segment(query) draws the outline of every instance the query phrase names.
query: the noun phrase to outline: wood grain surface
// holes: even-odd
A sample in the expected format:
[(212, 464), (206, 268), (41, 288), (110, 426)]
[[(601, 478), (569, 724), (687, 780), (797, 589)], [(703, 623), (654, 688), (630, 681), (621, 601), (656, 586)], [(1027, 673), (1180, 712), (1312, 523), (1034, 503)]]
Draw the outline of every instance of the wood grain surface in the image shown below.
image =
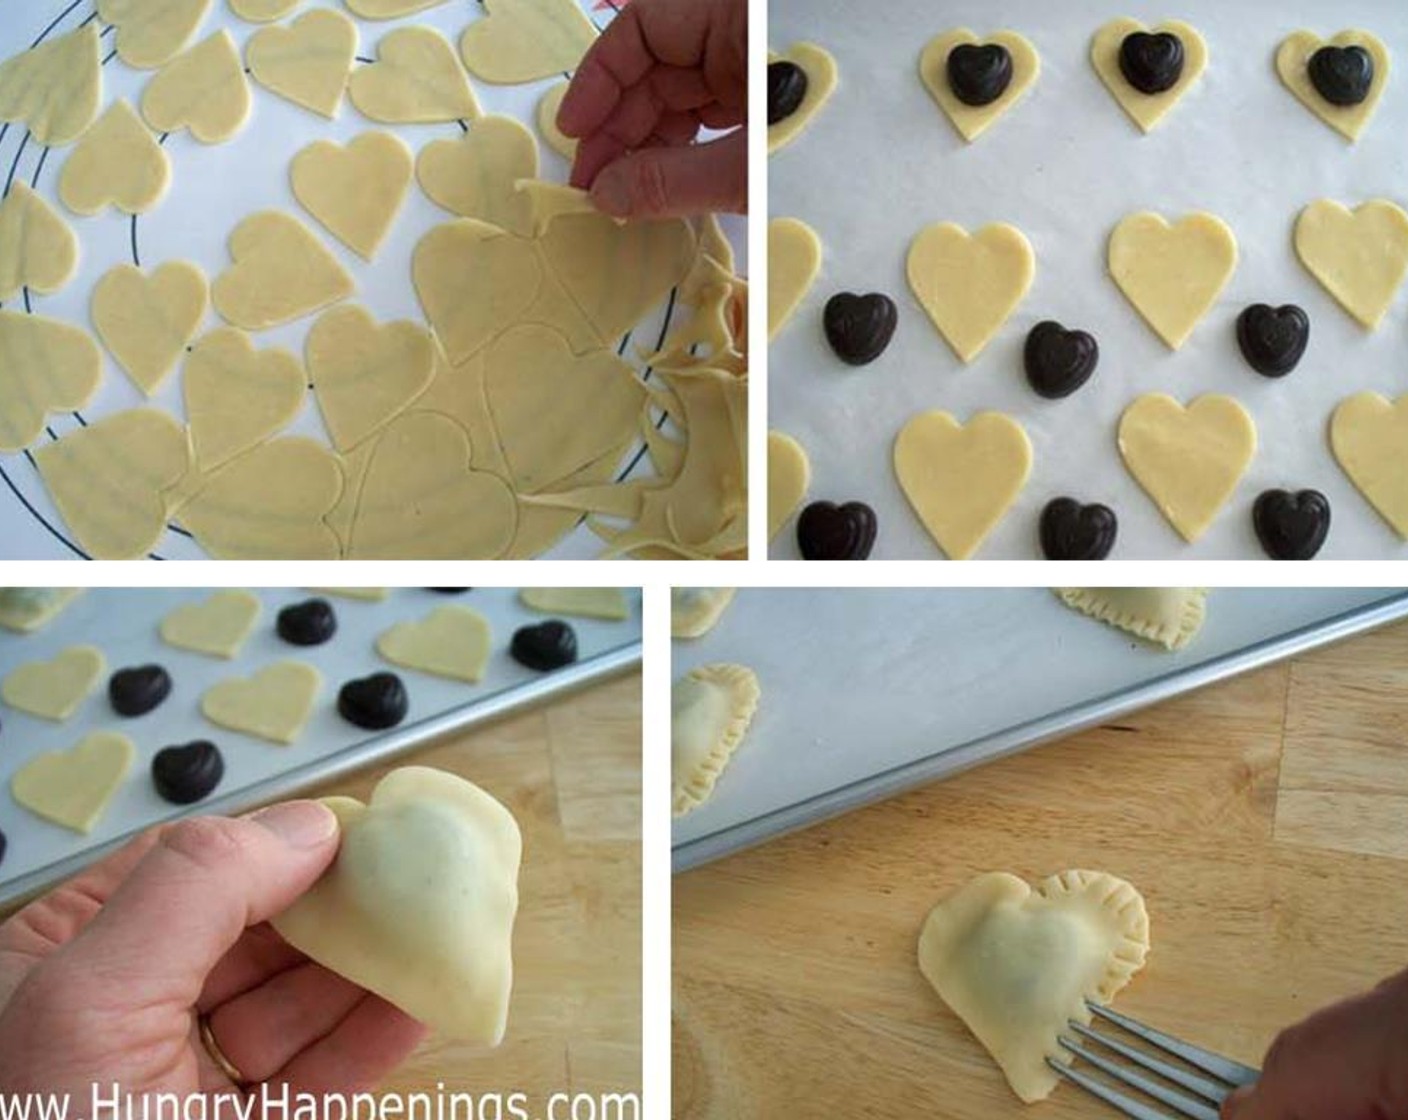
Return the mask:
[(674, 1115), (677, 1119), (796, 1116), (999, 1118), (1111, 1117), (1112, 1111), (1068, 1085), (1034, 1109), (1019, 1104), (984, 1051), (920, 976), (915, 958), (918, 931), (931, 905), (975, 874), (1000, 868), (1033, 881), (1064, 868), (1106, 869), (1141, 888), (1150, 910), (1153, 946), (1147, 967), (1118, 998), (1116, 1007), (1199, 1044), (1255, 1064), (1279, 1028), (1408, 965), (1408, 625), (1397, 625), (1156, 707), (1066, 740), (954, 778), (679, 876), (674, 883)]

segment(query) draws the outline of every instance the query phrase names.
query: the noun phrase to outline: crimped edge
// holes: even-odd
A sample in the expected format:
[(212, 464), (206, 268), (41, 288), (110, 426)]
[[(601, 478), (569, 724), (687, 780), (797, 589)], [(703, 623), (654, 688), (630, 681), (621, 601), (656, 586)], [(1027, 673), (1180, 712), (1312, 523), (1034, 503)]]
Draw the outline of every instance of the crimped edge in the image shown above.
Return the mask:
[(688, 813), (708, 799), (734, 751), (747, 733), (762, 693), (756, 675), (750, 668), (736, 664), (716, 663), (698, 667), (685, 675), (687, 679), (713, 684), (726, 689), (732, 699), (732, 712), (716, 743), (691, 773), (683, 777), (675, 776), (673, 781), (672, 814), (678, 817)]
[(1177, 628), (1162, 625), (1152, 620), (1118, 608), (1098, 593), (1099, 589), (1083, 588), (1052, 588), (1053, 592), (1064, 604), (1090, 617), (1135, 635), (1144, 640), (1173, 651), (1185, 648), (1200, 631), (1206, 615), (1207, 588), (1188, 588), (1190, 593), (1183, 602)]

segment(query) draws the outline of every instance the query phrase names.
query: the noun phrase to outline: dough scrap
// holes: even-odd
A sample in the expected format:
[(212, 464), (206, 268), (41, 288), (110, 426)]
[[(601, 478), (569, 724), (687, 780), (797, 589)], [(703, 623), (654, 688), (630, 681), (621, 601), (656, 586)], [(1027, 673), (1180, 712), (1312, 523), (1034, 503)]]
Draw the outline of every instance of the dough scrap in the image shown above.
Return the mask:
[(270, 22), (284, 18), (298, 7), (302, 0), (227, 0), (233, 13), (247, 22), (262, 23)]
[(806, 75), (808, 82), (806, 94), (795, 112), (783, 120), (768, 126), (768, 150), (769, 154), (788, 145), (807, 128), (833, 94), (838, 82), (838, 69), (834, 57), (821, 47), (811, 43), (795, 43), (783, 53), (769, 52), (768, 63), (786, 61), (797, 65)]
[(768, 227), (768, 308), (769, 340), (774, 339), (790, 319), (813, 285), (820, 270), (822, 258), (822, 243), (813, 229), (798, 219), (779, 218), (771, 221)]
[[(1325, 41), (1311, 31), (1301, 30), (1291, 34), (1282, 42), (1276, 57), (1276, 69), (1284, 85), (1305, 107), (1353, 144), (1368, 126), (1387, 87), (1391, 67), (1388, 49), (1380, 39), (1365, 30), (1346, 30)], [(1315, 87), (1309, 75), (1309, 62), (1316, 52), (1326, 46), (1343, 48), (1357, 45), (1369, 54), (1374, 63), (1374, 78), (1367, 97), (1359, 105), (1337, 106), (1326, 100)]]
[(81, 588), (11, 588), (0, 590), (0, 626), (18, 633), (32, 633), (40, 630), (85, 591)]
[(495, 84), (511, 84), (531, 82), (574, 70), (598, 33), (574, 0), (484, 0), (484, 13), (464, 31), (460, 44), (463, 61), (470, 72), (485, 81)]
[[(1179, 102), (1205, 71), (1209, 58), (1206, 42), (1197, 30), (1182, 21), (1166, 21), (1151, 29), (1133, 18), (1118, 18), (1103, 26), (1093, 38), (1091, 50), (1092, 65), (1119, 105), (1144, 133), (1151, 132)], [(1167, 91), (1153, 95), (1145, 94), (1131, 86), (1123, 74), (1120, 64), (1120, 53), (1123, 42), (1130, 34), (1142, 31), (1153, 34), (1170, 33), (1181, 39), (1184, 50), (1184, 69), (1179, 81)]]
[(308, 378), (296, 355), (279, 348), (256, 351), (247, 335), (233, 328), (220, 327), (205, 335), (192, 347), (183, 370), (183, 391), (195, 464), (200, 471), (210, 471), (257, 446), (291, 423), (302, 409)]
[(200, 705), (203, 716), (219, 726), (281, 745), (289, 745), (297, 740), (310, 715), (322, 683), (321, 675), (313, 666), (297, 661), (286, 660), (269, 664), (248, 678), (233, 678), (221, 681), (209, 688), (201, 697)]
[(671, 605), (672, 637), (693, 639), (700, 637), (712, 630), (736, 594), (736, 588), (686, 588), (676, 587), (671, 589)]
[(412, 153), (402, 140), (387, 132), (368, 132), (353, 139), (345, 147), (328, 140), (316, 141), (296, 154), (290, 166), (291, 185), (298, 201), (321, 225), (365, 260), (372, 261), (401, 209), (410, 185), (414, 163)]
[(377, 636), (376, 645), (378, 653), (389, 662), (411, 669), (455, 680), (475, 683), (482, 679), (492, 648), (492, 636), (488, 620), (476, 610), (458, 606), (445, 606), (436, 609), (423, 619), (399, 623)]
[(915, 415), (900, 432), (893, 447), (894, 470), (902, 488), (923, 525), (948, 557), (957, 561), (971, 558), (1013, 505), (1030, 477), (1033, 449), (1024, 429), (1012, 418), (996, 412), (979, 413), (963, 426), (948, 412), (932, 411)]
[(480, 118), (482, 112), (451, 44), (432, 28), (415, 26), (391, 31), (377, 44), (378, 62), (361, 67), (352, 73), (348, 87), (348, 96), (361, 114), (382, 123), (443, 122)]
[[(600, 214), (588, 191), (560, 183), (534, 179), (523, 179), (514, 184), (515, 190), (528, 196), (533, 217), (531, 234), (540, 238), (557, 218), (572, 215), (596, 215)], [(625, 224), (625, 220), (612, 218), (618, 226)]]
[(564, 614), (611, 621), (620, 621), (629, 617), (629, 607), (623, 591), (619, 588), (526, 588), (520, 590), (519, 597), (524, 605), (539, 612), (550, 614)]
[(541, 97), (536, 107), (536, 121), (539, 132), (550, 147), (570, 162), (575, 161), (579, 141), (574, 138), (566, 136), (557, 126), (557, 118), (563, 98), (570, 86), (570, 82), (562, 81), (550, 87)]
[(199, 602), (181, 606), (169, 612), (161, 621), (159, 631), (163, 641), (172, 646), (218, 658), (231, 659), (237, 655), (251, 632), (261, 612), (261, 603), (257, 596), (245, 590), (220, 590)]
[(1186, 407), (1166, 394), (1148, 394), (1133, 402), (1120, 421), (1118, 438), (1121, 454), (1131, 474), (1154, 501), (1171, 525), (1191, 544), (1200, 538), (1232, 495), (1257, 451), (1257, 431), (1252, 417), (1233, 397), (1217, 394), (1203, 395)]
[(147, 85), (141, 99), (140, 108), (145, 121), (158, 133), (174, 133), (186, 127), (200, 143), (221, 144), (238, 133), (248, 119), (252, 108), (252, 98), (235, 41), (226, 30), (221, 29), (167, 63)]
[(72, 32), (29, 49), (0, 63), (0, 121), (25, 124), (38, 142), (47, 147), (60, 147), (75, 141), (92, 124), (100, 109), (102, 84), (98, 22), (92, 21)]
[(58, 196), (70, 210), (81, 215), (94, 215), (111, 206), (129, 215), (147, 213), (159, 203), (168, 189), (171, 173), (170, 160), (148, 128), (124, 99), (118, 99), (83, 136), (64, 164), (58, 184)]
[(1238, 246), (1232, 230), (1220, 219), (1210, 213), (1195, 213), (1172, 225), (1160, 215), (1142, 211), (1124, 218), (1112, 234), (1108, 249), (1109, 273), (1131, 304), (1171, 349), (1178, 350), (1216, 303), (1238, 265)]
[(525, 238), (533, 233), (532, 199), (515, 188), (519, 180), (536, 178), (539, 168), (538, 146), (531, 133), (515, 119), (500, 115), (487, 115), (472, 123), (462, 139), (435, 141), (423, 147), (416, 161), (416, 175), (423, 190), (434, 203), (459, 216), (474, 219)]
[(356, 55), (358, 36), (355, 23), (336, 9), (316, 8), (299, 17), (289, 25), (265, 27), (251, 37), (246, 48), (247, 65), (254, 80), (279, 96), (330, 119), (336, 118)]
[(751, 669), (735, 664), (711, 664), (697, 667), (676, 681), (672, 693), (672, 814), (677, 817), (687, 814), (709, 799), (717, 782), (749, 728), (761, 696), (757, 676)]
[(166, 492), (180, 481), (190, 465), (188, 433), (168, 413), (152, 408), (140, 408), (110, 414), (34, 451), (34, 462), (58, 511), (82, 547), (96, 559), (118, 560), (143, 558), (153, 550), (165, 532), (170, 510)]
[(147, 277), (133, 265), (121, 264), (106, 272), (94, 287), (90, 313), (99, 338), (133, 382), (149, 397), (155, 394), (173, 369), (206, 315), (209, 301), (208, 283), (200, 268), (188, 262), (174, 261), (162, 264)]
[(232, 325), (249, 330), (263, 330), (297, 320), (351, 296), (356, 285), (338, 260), (301, 221), (278, 210), (265, 210), (246, 218), (233, 231), (228, 242), (233, 264), (212, 283), (211, 294), (215, 309)]
[(0, 205), (0, 302), (9, 301), (25, 287), (42, 294), (51, 294), (63, 288), (72, 277), (77, 267), (79, 252), (77, 239), (63, 218), (40, 196), (24, 183), (15, 181)]
[[(1040, 61), (1037, 51), (1028, 39), (1013, 31), (1003, 30), (981, 39), (965, 27), (940, 34), (927, 44), (920, 56), (919, 69), (922, 82), (959, 134), (970, 143), (977, 139), (1020, 101), (1040, 77)], [(955, 95), (948, 79), (948, 58), (957, 46), (978, 44), (1003, 46), (1009, 53), (1012, 64), (1011, 80), (1003, 94), (986, 106), (967, 105)]]
[(811, 475), (810, 462), (803, 446), (792, 437), (780, 431), (769, 431), (768, 436), (768, 530), (770, 541), (776, 538), (778, 532), (797, 510), (808, 491)]
[(1004, 224), (991, 224), (971, 235), (955, 223), (941, 223), (922, 230), (912, 243), (907, 260), (907, 275), (912, 291), (955, 354), (965, 363), (972, 362), (1003, 326), (1029, 291), (1035, 275), (1035, 256), (1030, 242), (1017, 228)]
[(118, 55), (125, 63), (139, 69), (154, 69), (166, 63), (186, 46), (208, 14), (212, 0), (167, 0), (154, 4), (147, 0), (97, 0), (97, 14), (102, 21), (116, 26), (115, 44)]
[(43, 753), (14, 773), (10, 784), (13, 797), (21, 805), (45, 819), (81, 834), (90, 834), (135, 761), (135, 747), (125, 735), (109, 732), (96, 732), (86, 736), (70, 750)]
[(1052, 588), (1054, 594), (1069, 607), (1171, 651), (1184, 648), (1195, 638), (1204, 623), (1207, 592), (1205, 588)]
[(46, 413), (79, 409), (87, 404), (97, 389), (101, 374), (101, 355), (94, 340), (80, 328), (48, 318), (0, 309), (0, 451), (19, 451), (31, 444), (43, 431)]
[(11, 670), (0, 684), (0, 699), (14, 709), (55, 722), (63, 722), (71, 717), (97, 684), (105, 669), (105, 660), (100, 650), (93, 646), (83, 645), (66, 649), (50, 660), (24, 663)]
[(1307, 206), (1298, 219), (1295, 232), (1295, 248), (1303, 265), (1351, 316), (1371, 331), (1377, 329), (1395, 299), (1408, 270), (1408, 213), (1392, 202), (1383, 199), (1366, 202), (1353, 211), (1333, 200), (1322, 200)]
[(1336, 459), (1347, 476), (1386, 522), (1404, 539), (1408, 541), (1408, 472), (1405, 468), (1405, 450), (1408, 446), (1408, 394), (1392, 401), (1374, 392), (1364, 392), (1345, 399), (1336, 409), (1330, 422), (1330, 441)]
[(1072, 1057), (1057, 1041), (1071, 1019), (1087, 1025), (1092, 1018), (1085, 1001), (1107, 1005), (1143, 966), (1150, 946), (1148, 915), (1141, 895), (1129, 883), (1102, 872), (1070, 870), (1046, 879), (1034, 890), (1018, 877), (999, 872), (979, 876), (936, 905), (926, 919), (917, 945), (920, 970), (942, 999), (992, 1055), (1016, 1095), (1027, 1104), (1047, 1098), (1062, 1080), (1047, 1064), (1048, 1058), (1068, 1064)]
[(485, 791), (456, 775), (423, 767), (406, 767), (391, 772), (378, 783), (367, 804), (342, 796), (323, 800), (340, 819), (342, 838), (337, 861), (310, 890), (271, 922), (285, 940), (318, 963), (384, 998), (445, 1037), (495, 1046), (505, 1032), (512, 978), (511, 934), (517, 907), (517, 881), (523, 841), (512, 813)]

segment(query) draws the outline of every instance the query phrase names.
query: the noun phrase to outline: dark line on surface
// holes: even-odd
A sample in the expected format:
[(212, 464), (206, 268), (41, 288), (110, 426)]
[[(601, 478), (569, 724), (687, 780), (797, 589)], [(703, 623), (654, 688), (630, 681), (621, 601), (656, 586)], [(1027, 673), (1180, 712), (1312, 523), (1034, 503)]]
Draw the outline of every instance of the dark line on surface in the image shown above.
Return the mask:
[[(657, 344), (654, 348), (656, 352), (662, 349), (668, 333), (676, 303), (678, 291), (678, 287), (672, 288)], [(617, 483), (624, 482), (650, 449), (647, 443), (635, 455), (616, 479)], [(662, 410), (662, 416), (654, 427), (658, 432), (669, 418), (669, 413)], [(642, 381), (648, 383), (653, 373), (653, 366), (647, 366)]]
[(21, 143), (9, 170), (6, 182), (4, 194), (8, 196), (14, 180), (20, 160), (32, 134), (27, 130), (24, 138)]
[(101, 65), (105, 66), (115, 58), (118, 52), (115, 48), (107, 57), (103, 59)]
[(74, 0), (71, 4), (31, 43), (31, 49), (38, 45), (70, 14), (82, 4), (83, 0)]
[[(82, 559), (87, 560), (92, 558), (54, 527), (35, 507), (18, 488), (10, 477), (4, 466), (0, 464), (0, 476), (18, 500), (52, 535)], [(32, 456), (27, 449), (24, 454), (33, 466)]]

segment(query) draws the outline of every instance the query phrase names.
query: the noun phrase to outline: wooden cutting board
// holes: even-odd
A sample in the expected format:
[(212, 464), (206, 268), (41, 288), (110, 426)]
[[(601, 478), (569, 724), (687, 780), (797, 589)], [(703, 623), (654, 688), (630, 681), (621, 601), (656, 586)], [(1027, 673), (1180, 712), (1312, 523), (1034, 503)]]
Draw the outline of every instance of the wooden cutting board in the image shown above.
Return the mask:
[(1151, 916), (1153, 946), (1147, 967), (1117, 999), (1119, 1009), (1200, 1044), (1257, 1065), (1277, 1030), (1408, 965), (1408, 625), (1400, 624), (1244, 677), (875, 806), (680, 876), (674, 881), (674, 1118), (799, 1116), (1109, 1118), (1110, 1110), (1067, 1085), (1034, 1111), (1019, 1104), (982, 1048), (925, 983), (914, 960), (918, 931), (931, 905), (975, 874), (1000, 868), (1033, 880), (1065, 868), (1107, 869), (1142, 888)]

